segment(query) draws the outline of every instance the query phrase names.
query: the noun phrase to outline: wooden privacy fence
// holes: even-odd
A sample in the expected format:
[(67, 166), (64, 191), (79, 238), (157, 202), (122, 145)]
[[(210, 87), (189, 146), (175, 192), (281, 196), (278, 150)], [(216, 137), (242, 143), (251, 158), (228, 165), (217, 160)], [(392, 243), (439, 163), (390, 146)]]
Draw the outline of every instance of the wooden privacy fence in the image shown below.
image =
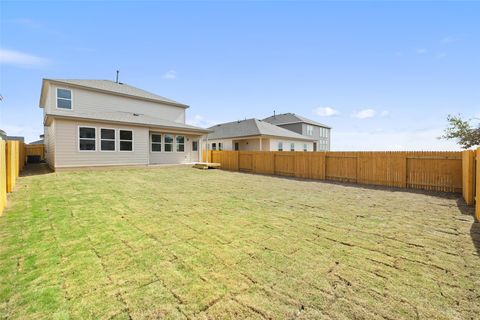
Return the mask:
[(463, 151), (462, 156), (462, 160), (463, 164), (462, 168), (463, 184), (463, 197), (468, 205), (475, 205), (475, 216), (478, 222), (480, 219), (480, 147), (476, 150), (469, 150)]
[(37, 156), (39, 157), (41, 161), (43, 161), (45, 157), (44, 144), (33, 144), (31, 145), (25, 145), (25, 157), (27, 160), (29, 156)]
[(210, 162), (220, 163), (222, 169), (247, 172), (323, 180), (341, 181), (361, 184), (378, 185), (427, 190), (462, 193), (462, 152), (306, 152), (246, 151), (214, 151), (210, 150), (208, 156)]
[(25, 145), (19, 141), (8, 141), (0, 140), (0, 215), (7, 204), (7, 193), (12, 192), (15, 186), (16, 182), (21, 170), (24, 168), (26, 158)]

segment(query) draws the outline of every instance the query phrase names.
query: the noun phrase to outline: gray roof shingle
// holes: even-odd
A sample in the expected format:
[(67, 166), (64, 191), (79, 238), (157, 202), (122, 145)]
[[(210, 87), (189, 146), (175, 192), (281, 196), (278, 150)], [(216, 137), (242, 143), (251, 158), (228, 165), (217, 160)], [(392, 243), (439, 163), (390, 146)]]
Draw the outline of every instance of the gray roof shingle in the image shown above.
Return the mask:
[(244, 120), (218, 124), (209, 128), (215, 132), (208, 134), (208, 139), (222, 139), (239, 137), (258, 136), (272, 136), (293, 139), (298, 140), (313, 141), (313, 139), (304, 136), (288, 130), (257, 119), (248, 119)]
[(172, 104), (176, 105), (181, 107), (188, 108), (188, 105), (163, 97), (141, 89), (137, 88), (133, 86), (122, 83), (117, 83), (113, 81), (107, 80), (91, 80), (69, 79), (45, 79), (43, 80), (68, 84), (78, 86), (100, 90), (138, 98), (151, 100), (163, 103)]
[(296, 114), (294, 113), (287, 113), (283, 114), (280, 114), (271, 116), (264, 119), (263, 120), (263, 121), (276, 125), (288, 124), (297, 123), (305, 123), (309, 124), (326, 128), (331, 128), (331, 127)]

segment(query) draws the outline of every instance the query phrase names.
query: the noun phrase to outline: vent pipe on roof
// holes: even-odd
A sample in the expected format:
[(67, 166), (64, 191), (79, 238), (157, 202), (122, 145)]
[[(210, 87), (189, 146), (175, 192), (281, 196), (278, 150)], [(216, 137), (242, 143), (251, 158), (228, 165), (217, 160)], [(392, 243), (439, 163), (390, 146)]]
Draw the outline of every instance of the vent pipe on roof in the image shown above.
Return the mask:
[(274, 109), (273, 113), (273, 117), (276, 118), (276, 113)]
[(119, 83), (119, 70), (117, 70), (116, 73), (116, 83)]

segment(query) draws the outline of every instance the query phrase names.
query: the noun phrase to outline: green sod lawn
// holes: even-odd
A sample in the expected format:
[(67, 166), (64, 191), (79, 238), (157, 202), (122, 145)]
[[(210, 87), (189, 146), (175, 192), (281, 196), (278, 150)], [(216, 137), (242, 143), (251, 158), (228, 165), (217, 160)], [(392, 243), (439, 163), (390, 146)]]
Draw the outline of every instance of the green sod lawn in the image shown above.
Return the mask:
[(197, 319), (478, 319), (480, 312), (480, 228), (473, 221), (472, 212), (456, 195), (405, 192), (397, 189), (384, 189), (273, 177), (215, 170), (203, 171), (185, 167), (56, 173), (21, 177), (10, 199), (10, 207), (0, 218), (0, 318), (25, 319), (142, 319), (146, 318)]

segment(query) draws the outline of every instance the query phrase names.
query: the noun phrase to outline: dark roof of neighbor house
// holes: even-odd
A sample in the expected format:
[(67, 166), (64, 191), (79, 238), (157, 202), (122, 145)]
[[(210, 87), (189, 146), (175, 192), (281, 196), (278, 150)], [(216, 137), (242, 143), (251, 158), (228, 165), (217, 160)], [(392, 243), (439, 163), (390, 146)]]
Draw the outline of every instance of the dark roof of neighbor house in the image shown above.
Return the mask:
[(43, 144), (44, 144), (44, 139), (40, 139), (40, 140), (33, 141), (29, 143), (30, 145)]
[(255, 118), (218, 124), (209, 128), (215, 132), (208, 134), (208, 139), (219, 139), (232, 138), (256, 136), (271, 136), (299, 140), (311, 141), (315, 140), (304, 136), (261, 120), (253, 119)]
[(99, 80), (77, 79), (43, 79), (44, 81), (48, 81), (60, 83), (87, 88), (108, 92), (121, 95), (153, 101), (163, 103), (169, 104), (185, 108), (189, 107), (188, 105), (172, 100), (130, 85), (124, 83), (107, 80)]
[(296, 114), (294, 113), (285, 113), (283, 114), (273, 115), (262, 120), (275, 125), (280, 125), (298, 123), (305, 123), (330, 129), (331, 127), (321, 123), (312, 120)]
[(20, 136), (6, 136), (6, 140), (17, 141), (25, 142), (23, 141), (25, 140), (24, 137)]
[(53, 115), (47, 114), (45, 121), (47, 123), (49, 117), (62, 118), (75, 118), (79, 119), (101, 121), (123, 123), (145, 126), (157, 127), (181, 130), (192, 131), (200, 133), (207, 133), (212, 131), (210, 130), (182, 123), (175, 122), (142, 114), (136, 113), (115, 111), (113, 112), (93, 112), (83, 113), (77, 112), (70, 115)]

